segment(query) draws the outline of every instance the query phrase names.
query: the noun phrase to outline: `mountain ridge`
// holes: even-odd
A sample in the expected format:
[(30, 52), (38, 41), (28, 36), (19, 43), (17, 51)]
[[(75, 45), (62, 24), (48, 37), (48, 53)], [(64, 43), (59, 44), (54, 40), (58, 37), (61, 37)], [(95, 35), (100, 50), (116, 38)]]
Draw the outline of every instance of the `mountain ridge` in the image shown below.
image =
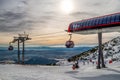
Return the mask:
[[(120, 36), (117, 37), (109, 41), (102, 44), (102, 50), (103, 50), (103, 54), (106, 59), (108, 56), (111, 56), (111, 58), (118, 57), (120, 58), (119, 54), (120, 55)], [(68, 58), (68, 61), (70, 62), (70, 61), (74, 61), (77, 60), (78, 58), (97, 58), (98, 55), (98, 46), (95, 47), (87, 51), (80, 53), (80, 54), (76, 55), (69, 58)], [(117, 55), (116, 54), (117, 54)], [(115, 56), (116, 55), (116, 56)]]

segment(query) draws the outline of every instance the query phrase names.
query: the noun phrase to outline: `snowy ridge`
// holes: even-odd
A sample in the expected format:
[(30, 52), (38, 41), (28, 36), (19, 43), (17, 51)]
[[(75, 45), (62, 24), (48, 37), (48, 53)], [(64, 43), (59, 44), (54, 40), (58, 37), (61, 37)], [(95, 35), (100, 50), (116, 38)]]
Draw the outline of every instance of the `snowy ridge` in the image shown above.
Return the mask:
[[(118, 37), (117, 37), (113, 39), (112, 40), (107, 42), (102, 45), (103, 53), (105, 60), (111, 60), (109, 59), (116, 60), (120, 60), (120, 36)], [(98, 56), (98, 47), (96, 47), (92, 49), (82, 53), (78, 55), (76, 55), (72, 57), (71, 57), (67, 60), (72, 61), (73, 61), (79, 58), (86, 59), (90, 59), (97, 60)]]
[[(103, 54), (105, 59), (113, 59), (117, 60), (120, 59), (120, 37), (116, 37), (118, 38), (115, 38), (112, 40), (104, 44), (103, 45)], [(91, 54), (88, 56), (86, 56), (94, 59), (97, 59), (98, 55), (98, 48), (94, 53), (89, 53)]]

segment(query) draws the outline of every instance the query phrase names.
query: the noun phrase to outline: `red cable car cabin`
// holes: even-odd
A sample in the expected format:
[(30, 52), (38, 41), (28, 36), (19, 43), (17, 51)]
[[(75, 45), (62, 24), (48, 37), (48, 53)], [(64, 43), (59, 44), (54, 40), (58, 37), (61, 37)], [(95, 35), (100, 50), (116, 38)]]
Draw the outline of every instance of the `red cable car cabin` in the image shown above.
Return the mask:
[(14, 49), (13, 46), (10, 45), (8, 48), (9, 51), (12, 51)]
[(73, 48), (74, 46), (74, 42), (72, 41), (67, 41), (65, 45), (67, 48)]

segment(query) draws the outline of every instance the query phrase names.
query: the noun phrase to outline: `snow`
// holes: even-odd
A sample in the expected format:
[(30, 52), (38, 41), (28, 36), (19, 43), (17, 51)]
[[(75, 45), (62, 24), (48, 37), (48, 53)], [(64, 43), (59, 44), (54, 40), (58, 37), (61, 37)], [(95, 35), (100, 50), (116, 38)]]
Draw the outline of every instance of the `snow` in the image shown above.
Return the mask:
[(80, 63), (80, 68), (75, 70), (72, 70), (72, 65), (58, 66), (49, 66), (33, 65), (23, 65), (7, 64), (0, 64), (0, 80), (120, 80), (120, 62), (115, 62), (111, 64), (107, 64), (107, 67), (109, 68), (100, 69), (96, 69), (96, 65), (92, 65), (91, 63), (84, 65), (80, 62), (79, 65)]
[[(72, 66), (74, 63), (75, 62), (68, 63), (66, 59), (59, 59), (59, 62), (56, 64), (60, 66), (50, 66), (32, 65), (26, 65), (8, 64), (0, 64), (0, 80), (120, 80), (120, 37), (118, 37), (109, 42), (104, 45), (104, 49), (103, 50), (105, 61), (107, 68), (97, 69), (96, 68), (96, 64), (94, 63), (95, 64), (91, 63), (94, 61), (95, 63), (97, 60), (98, 55), (98, 51), (96, 51), (85, 58), (89, 58), (93, 61), (88, 63), (89, 60), (85, 61), (79, 61), (79, 64), (80, 68), (78, 69), (72, 70)], [(117, 59), (110, 64), (109, 61), (113, 59)], [(85, 62), (85, 65), (82, 63)]]
[[(120, 36), (117, 37), (110, 41), (105, 43), (104, 45), (103, 43), (103, 55), (106, 60), (117, 59), (117, 58), (120, 59)], [(92, 59), (97, 61), (98, 55), (98, 49), (94, 52), (91, 52), (89, 53), (90, 55), (83, 58), (87, 58)]]

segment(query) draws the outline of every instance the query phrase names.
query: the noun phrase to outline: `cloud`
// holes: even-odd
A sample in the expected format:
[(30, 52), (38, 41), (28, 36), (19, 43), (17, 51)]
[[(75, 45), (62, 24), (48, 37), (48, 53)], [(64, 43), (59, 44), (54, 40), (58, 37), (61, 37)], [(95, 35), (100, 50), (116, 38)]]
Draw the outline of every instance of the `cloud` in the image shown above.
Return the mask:
[[(57, 6), (58, 6), (59, 1), (57, 0), (23, 0), (0, 0), (0, 29), (1, 27), (0, 31), (3, 32), (15, 32), (23, 30), (29, 30), (38, 29), (38, 26), (41, 31), (43, 29), (41, 28), (46, 28), (51, 24), (52, 24), (51, 27), (52, 27), (58, 24), (58, 21), (62, 26), (66, 26), (61, 24), (65, 24), (61, 22), (62, 21), (67, 21), (67, 18), (62, 17), (65, 15), (60, 14)], [(82, 19), (101, 15), (106, 14), (106, 12), (110, 13), (111, 11), (119, 10), (118, 6), (119, 1), (117, 0), (118, 1), (110, 0), (112, 1), (107, 0), (103, 1), (105, 0), (98, 1), (94, 0), (93, 1), (87, 0), (76, 0), (74, 1), (79, 4), (76, 5), (76, 10), (74, 12), (69, 15), (72, 20), (76, 20), (78, 17)], [(40, 24), (38, 25), (36, 27), (36, 24)], [(115, 5), (118, 7), (114, 7)], [(105, 4), (108, 3), (108, 5)], [(114, 2), (115, 4), (112, 3)], [(109, 9), (110, 8), (111, 8), (113, 9)], [(52, 23), (55, 22), (57, 23)], [(114, 6), (112, 6), (113, 4)], [(66, 24), (68, 23), (64, 23)]]
[(22, 13), (16, 13), (9, 11), (11, 12), (5, 12), (4, 14), (0, 15), (2, 17), (3, 17), (8, 20), (12, 20), (21, 19), (25, 17), (25, 13), (24, 12)]
[[(0, 2), (4, 4), (2, 5), (0, 5), (0, 32), (16, 32), (30, 30), (38, 29), (38, 26), (40, 31), (43, 29), (41, 28), (46, 28), (47, 25), (48, 27), (48, 23), (52, 21), (56, 16), (56, 12), (52, 9), (54, 8), (52, 4), (56, 3), (54, 1), (50, 1), (44, 0), (46, 1), (40, 0), (28, 0), (30, 1), (22, 0), (1, 0)], [(11, 5), (8, 4), (10, 3)]]
[(101, 6), (103, 4), (101, 3), (97, 2), (92, 5), (96, 6)]
[(13, 0), (8, 0), (10, 1), (7, 0), (3, 0), (5, 1), (0, 1), (1, 2), (5, 5), (0, 5), (1, 9), (0, 7), (0, 32), (17, 32), (23, 30), (32, 28), (29, 26), (32, 25), (32, 20), (28, 19), (26, 11), (26, 5), (23, 5), (23, 2), (20, 2), (25, 0), (15, 0), (17, 1)]
[(2, 14), (0, 14), (0, 29), (1, 27), (0, 32), (16, 32), (22, 30), (29, 29), (31, 28), (27, 26), (29, 25), (30, 26), (31, 25), (33, 21), (29, 19), (27, 19), (27, 16), (25, 12), (18, 12), (10, 11), (6, 11)]
[[(49, 20), (50, 20), (55, 16), (51, 15), (55, 13), (53, 11), (41, 12), (43, 14), (40, 14), (36, 12), (36, 14), (32, 15), (31, 14), (34, 10), (36, 8), (37, 10), (38, 12), (39, 8), (37, 8), (36, 7), (36, 5), (32, 5), (33, 9), (32, 11), (29, 11), (29, 6), (30, 6), (28, 1), (24, 0), (10, 0), (11, 6), (9, 4), (9, 0), (7, 3), (7, 0), (0, 0), (0, 2), (4, 4), (5, 5), (0, 5), (1, 9), (0, 7), (0, 32), (19, 32), (28, 30), (32, 30), (36, 27), (32, 27), (37, 24), (35, 23), (39, 23), (40, 25), (47, 24)], [(40, 29), (44, 27), (42, 25), (42, 27)]]
[(99, 14), (95, 13), (83, 12), (74, 12), (70, 14), (71, 16), (76, 17), (84, 17), (85, 16), (90, 17), (97, 16)]
[(111, 13), (116, 12), (120, 10), (119, 5), (120, 5), (120, 1), (118, 0), (81, 0), (73, 0), (73, 1), (75, 4), (74, 9), (72, 13), (68, 15), (69, 14), (63, 14), (65, 13), (60, 10), (60, 2), (63, 0), (0, 0), (0, 34), (7, 33), (17, 33), (25, 31), (27, 32), (28, 31), (33, 34), (42, 34), (50, 32), (53, 32), (61, 30), (66, 30), (68, 25), (72, 22), (77, 20), (82, 19), (93, 17), (100, 16)]
[(5, 0), (0, 0), (0, 5), (2, 5), (3, 4)]

